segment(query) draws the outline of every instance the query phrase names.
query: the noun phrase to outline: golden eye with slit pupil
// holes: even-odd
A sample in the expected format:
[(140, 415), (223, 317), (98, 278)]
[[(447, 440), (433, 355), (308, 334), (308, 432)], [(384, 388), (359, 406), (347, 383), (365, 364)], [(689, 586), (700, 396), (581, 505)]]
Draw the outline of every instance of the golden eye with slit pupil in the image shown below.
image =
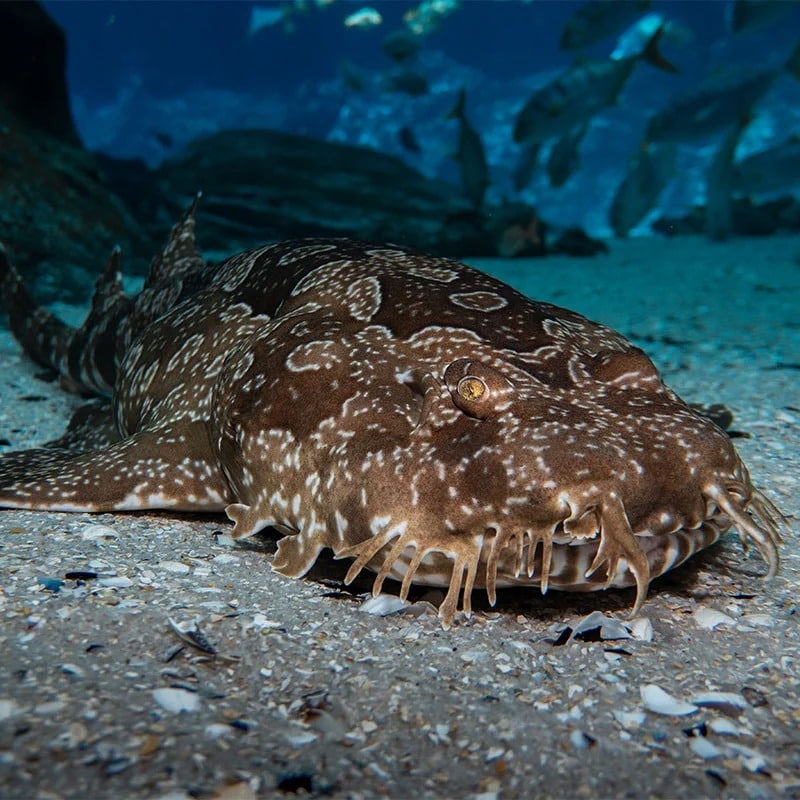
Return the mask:
[(457, 387), (458, 394), (465, 400), (472, 401), (478, 401), (485, 397), (487, 393), (487, 387), (484, 381), (474, 376), (466, 376), (459, 381)]

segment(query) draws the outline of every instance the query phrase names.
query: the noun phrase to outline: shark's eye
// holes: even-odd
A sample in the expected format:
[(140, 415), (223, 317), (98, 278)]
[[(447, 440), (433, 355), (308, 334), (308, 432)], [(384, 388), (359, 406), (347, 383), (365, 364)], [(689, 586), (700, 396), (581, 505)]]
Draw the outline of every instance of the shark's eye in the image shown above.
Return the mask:
[(508, 409), (513, 401), (515, 390), (514, 384), (497, 369), (481, 362), (467, 359), (458, 359), (447, 367), (444, 374), (444, 381), (451, 394), (455, 406), (468, 415), (483, 420), (489, 419)]
[(465, 400), (475, 402), (485, 398), (488, 392), (487, 384), (480, 378), (472, 375), (468, 375), (460, 379), (457, 385), (457, 393)]

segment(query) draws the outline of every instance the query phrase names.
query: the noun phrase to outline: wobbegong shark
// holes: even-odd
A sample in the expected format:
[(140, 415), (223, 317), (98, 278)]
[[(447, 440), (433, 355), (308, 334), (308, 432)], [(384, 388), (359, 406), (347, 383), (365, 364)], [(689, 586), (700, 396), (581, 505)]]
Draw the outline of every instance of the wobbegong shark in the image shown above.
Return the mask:
[(98, 280), (88, 317), (80, 328), (71, 328), (37, 305), (3, 251), (0, 268), (12, 331), (32, 359), (59, 372), (64, 388), (98, 398), (76, 412), (63, 438), (0, 458), (0, 507), (75, 512), (120, 512), (152, 508), (228, 514), (236, 539), (273, 527), (281, 537), (271, 566), (284, 576), (303, 577), (324, 549), (350, 562), (347, 583), (364, 569), (375, 573), (373, 593), (394, 578), (405, 598), (413, 583), (446, 588), (439, 615), (448, 628), (460, 607), (469, 614), (473, 589), (484, 588), (494, 605), (497, 587), (524, 586), (581, 591), (636, 586), (636, 610), (643, 604), (650, 581), (736, 528), (744, 544), (753, 544), (775, 574), (784, 517), (753, 481), (727, 434), (668, 389), (647, 355), (617, 332), (566, 309), (533, 300), (474, 268), (393, 245), (338, 239), (292, 240), (242, 252), (217, 264), (206, 263), (195, 248), (195, 206), (178, 222), (135, 299), (122, 293), (118, 249)]

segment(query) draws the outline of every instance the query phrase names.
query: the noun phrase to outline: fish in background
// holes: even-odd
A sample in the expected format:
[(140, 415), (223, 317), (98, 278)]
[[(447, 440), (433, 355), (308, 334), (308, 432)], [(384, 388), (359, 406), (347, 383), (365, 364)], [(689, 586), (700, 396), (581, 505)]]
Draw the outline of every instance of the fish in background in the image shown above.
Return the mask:
[(339, 63), (338, 72), (339, 77), (346, 86), (353, 91), (358, 92), (362, 92), (366, 89), (367, 79), (365, 73), (348, 60), (344, 60)]
[(411, 127), (405, 125), (398, 130), (398, 140), (405, 150), (412, 153), (421, 153), (421, 148), (415, 135)]
[(262, 30), (282, 25), (285, 32), (290, 32), (293, 28), (293, 24), (291, 20), (293, 9), (291, 5), (285, 4), (274, 6), (253, 6), (251, 9), (248, 31), (248, 36), (253, 36)]
[(160, 146), (166, 150), (169, 150), (173, 148), (175, 143), (173, 137), (169, 134), (158, 130), (153, 132), (153, 137)]
[(676, 68), (660, 54), (658, 46), (664, 28), (658, 29), (639, 54), (626, 58), (583, 61), (576, 63), (551, 82), (535, 91), (519, 112), (514, 126), (513, 137), (518, 144), (529, 145), (560, 137), (572, 129), (589, 121), (595, 114), (614, 104), (628, 81), (637, 63), (643, 60), (667, 72), (677, 72)]
[(629, 25), (639, 16), (647, 12), (651, 4), (651, 0), (629, 0), (625, 2), (618, 0), (590, 0), (579, 7), (569, 18), (562, 32), (559, 48), (566, 50), (584, 49), (620, 31)]
[(381, 25), (383, 20), (382, 16), (375, 8), (369, 7), (364, 7), (346, 16), (343, 25), (348, 28), (372, 28)]
[(568, 132), (554, 143), (549, 153), (546, 163), (546, 170), (551, 187), (558, 188), (562, 186), (578, 171), (580, 165), (580, 155), (579, 148), (589, 128), (589, 122), (587, 121)]
[(460, 8), (460, 0), (424, 0), (404, 13), (403, 20), (411, 32), (419, 36), (426, 36), (439, 28), (443, 19)]
[(747, 195), (769, 194), (795, 188), (800, 188), (800, 132), (796, 132), (793, 136), (772, 147), (753, 153), (733, 165), (731, 190), (734, 194)]
[(505, 201), (492, 209), (492, 214), (485, 220), (486, 228), (495, 242), (497, 255), (504, 258), (535, 257), (546, 255), (548, 227), (540, 218), (535, 208), (527, 204)]
[(722, 241), (730, 237), (733, 230), (732, 192), (733, 182), (733, 165), (735, 153), (744, 131), (752, 119), (751, 115), (746, 115), (724, 135), (710, 163), (706, 177), (706, 213), (705, 226), (708, 237), (715, 241)]
[(459, 135), (457, 151), (454, 156), (459, 164), (462, 186), (465, 194), (476, 208), (480, 208), (489, 183), (488, 176), (488, 168), (483, 144), (479, 135), (470, 124), (465, 114), (466, 94), (465, 89), (461, 88), (455, 107), (447, 114), (446, 119), (456, 119), (459, 123)]
[(270, 6), (252, 6), (249, 23), (248, 34), (252, 36), (265, 29), (281, 26), (285, 33), (292, 33), (295, 29), (295, 21), (298, 14), (305, 14), (312, 8), (325, 8), (331, 5), (336, 0), (295, 0), (291, 2), (284, 2)]
[(705, 138), (722, 131), (749, 115), (779, 77), (787, 71), (800, 81), (800, 41), (798, 41), (788, 61), (781, 67), (766, 69), (756, 73), (717, 76), (695, 89), (677, 98), (665, 108), (650, 117), (645, 134), (646, 141), (650, 143), (683, 143)]
[(414, 97), (425, 95), (429, 92), (429, 84), (426, 78), (417, 72), (409, 69), (402, 68), (393, 71), (385, 75), (382, 80), (382, 84), (385, 90), (391, 92), (404, 93)]
[(420, 49), (421, 45), (420, 38), (410, 31), (402, 28), (391, 32), (383, 39), (383, 49), (386, 55), (394, 61), (401, 64), (416, 57)]
[(627, 173), (617, 188), (609, 210), (609, 223), (616, 236), (625, 237), (656, 205), (663, 191), (674, 176), (677, 148), (671, 145), (656, 147), (642, 147), (636, 156), (631, 159)]
[(731, 0), (726, 7), (726, 21), (730, 30), (735, 33), (747, 32), (773, 23), (792, 9), (797, 4), (792, 0)]
[(668, 18), (663, 13), (651, 12), (642, 17), (619, 36), (615, 47), (611, 54), (611, 58), (617, 59), (626, 58), (638, 54), (643, 48), (651, 37), (660, 29), (662, 33), (662, 42), (668, 42), (672, 45), (684, 48), (692, 44), (696, 38), (695, 33), (688, 27)]
[(521, 192), (529, 185), (538, 167), (538, 160), (541, 147), (541, 142), (534, 142), (523, 147), (513, 171), (512, 179), (514, 188), (516, 192)]

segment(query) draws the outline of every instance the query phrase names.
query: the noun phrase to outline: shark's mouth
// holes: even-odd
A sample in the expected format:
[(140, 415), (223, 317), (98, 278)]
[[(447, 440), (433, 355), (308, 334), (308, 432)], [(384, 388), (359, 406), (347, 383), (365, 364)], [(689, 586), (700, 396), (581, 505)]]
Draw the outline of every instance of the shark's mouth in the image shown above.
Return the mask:
[(473, 588), (485, 588), (491, 605), (496, 602), (496, 589), (515, 586), (538, 586), (544, 594), (548, 588), (570, 591), (592, 591), (615, 587), (637, 586), (637, 595), (632, 613), (636, 613), (644, 602), (650, 581), (717, 541), (732, 525), (737, 529), (746, 550), (751, 542), (767, 564), (769, 578), (777, 572), (780, 528), (785, 521), (778, 509), (758, 490), (739, 484), (716, 488), (707, 493), (711, 515), (693, 528), (685, 527), (666, 533), (632, 530), (622, 502), (615, 496), (595, 506), (596, 531), (585, 530), (581, 536), (565, 534), (563, 521), (548, 528), (507, 531), (494, 527), (473, 535), (445, 533), (437, 537), (430, 530), (420, 535), (395, 525), (357, 545), (337, 550), (335, 558), (355, 558), (344, 580), (350, 584), (364, 568), (377, 573), (373, 585), (373, 594), (378, 595), (387, 577), (401, 581), (400, 597), (406, 598), (412, 583), (447, 587), (447, 594), (438, 612), (445, 627), (450, 627), (459, 606), (469, 614), (471, 607), (470, 598)]

